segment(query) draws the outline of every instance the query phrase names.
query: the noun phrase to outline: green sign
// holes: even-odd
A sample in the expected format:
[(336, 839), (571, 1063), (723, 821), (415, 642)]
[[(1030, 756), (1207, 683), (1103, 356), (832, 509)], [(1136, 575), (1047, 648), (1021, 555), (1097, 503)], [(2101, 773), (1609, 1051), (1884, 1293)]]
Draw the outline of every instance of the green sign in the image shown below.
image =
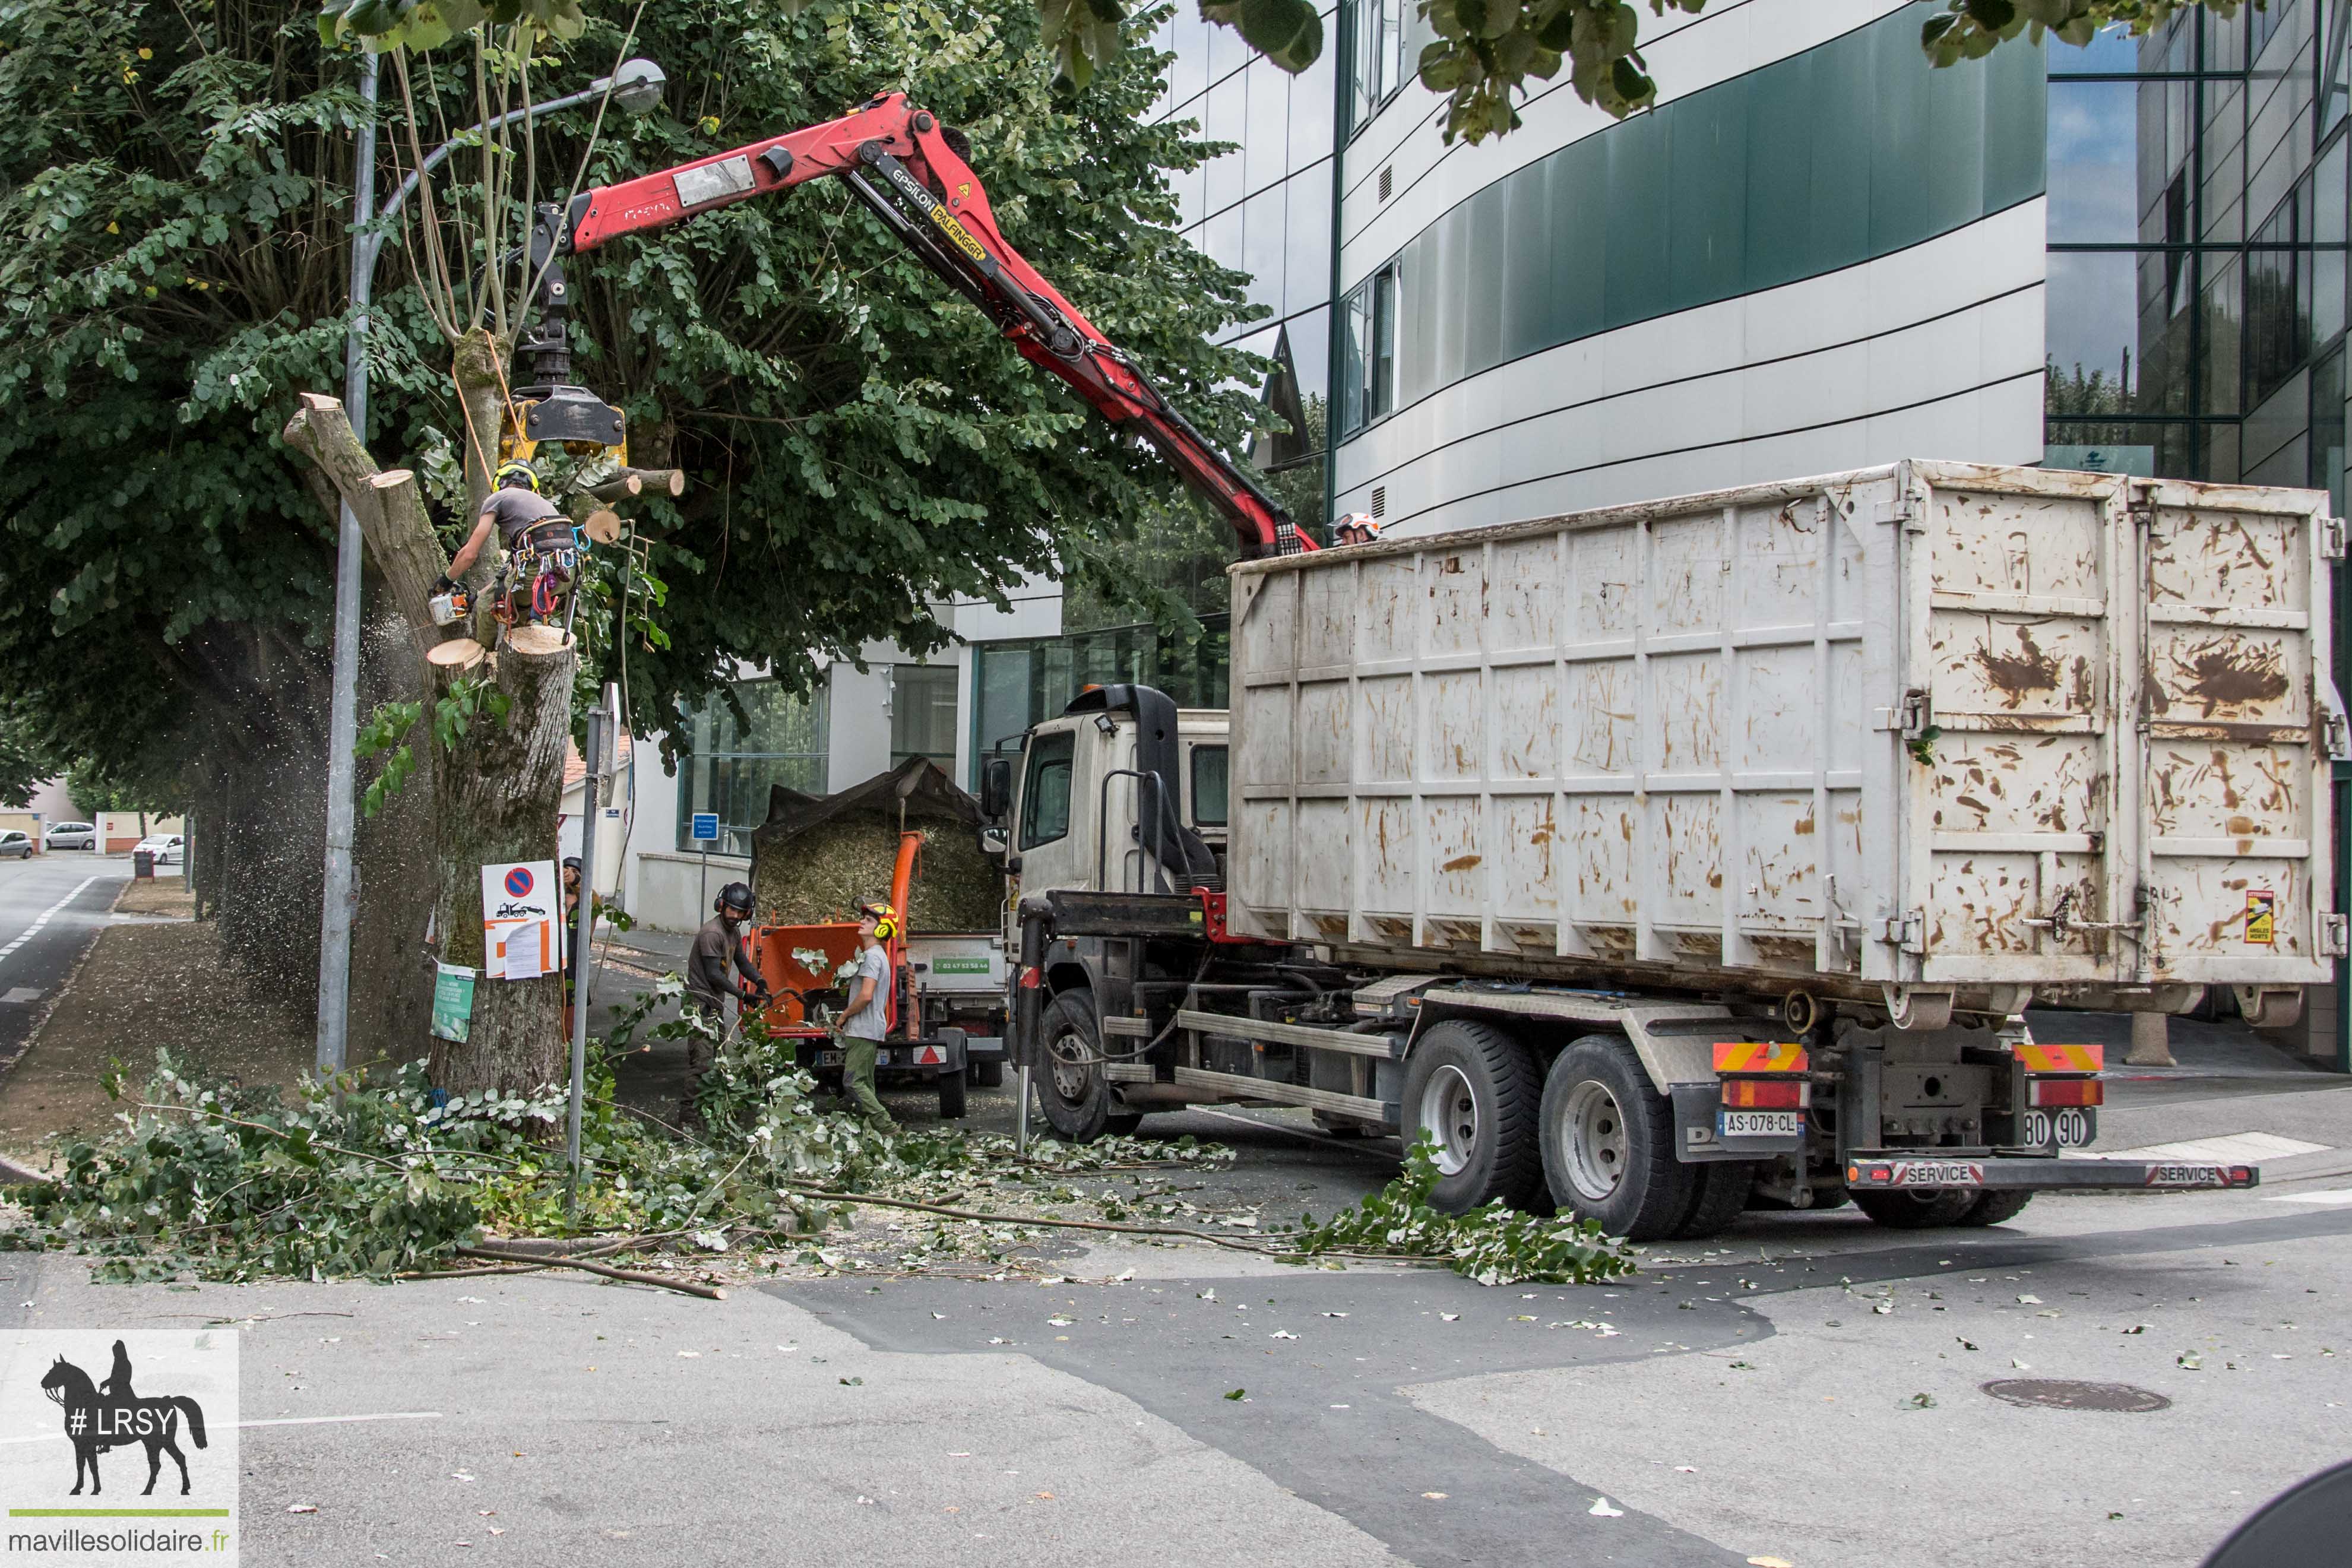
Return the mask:
[(936, 957), (931, 962), (932, 973), (945, 975), (988, 975), (991, 971), (991, 961), (986, 955), (951, 955)]
[(435, 1037), (464, 1043), (468, 1040), (469, 1019), (473, 1005), (477, 971), (469, 967), (438, 965), (432, 1010), (431, 1032)]

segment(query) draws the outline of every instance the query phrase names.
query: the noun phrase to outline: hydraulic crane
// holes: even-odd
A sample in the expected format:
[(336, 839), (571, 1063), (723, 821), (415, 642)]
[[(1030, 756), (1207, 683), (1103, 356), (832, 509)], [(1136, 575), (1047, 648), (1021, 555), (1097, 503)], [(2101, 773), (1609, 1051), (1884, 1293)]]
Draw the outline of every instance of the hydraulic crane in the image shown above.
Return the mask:
[(1035, 271), (999, 231), (982, 185), (966, 162), (963, 137), (892, 91), (842, 118), (573, 196), (567, 210), (541, 207), (531, 246), (540, 312), (518, 346), (531, 368), (533, 384), (514, 391), (526, 417), (521, 439), (616, 446), (620, 415), (583, 388), (569, 385), (568, 296), (560, 258), (818, 178), (838, 177), (919, 260), (984, 310), (1024, 358), (1066, 381), (1110, 423), (1141, 434), (1235, 529), (1244, 559), (1316, 549), (1248, 470), (1228, 459), (1160, 394), (1135, 362)]

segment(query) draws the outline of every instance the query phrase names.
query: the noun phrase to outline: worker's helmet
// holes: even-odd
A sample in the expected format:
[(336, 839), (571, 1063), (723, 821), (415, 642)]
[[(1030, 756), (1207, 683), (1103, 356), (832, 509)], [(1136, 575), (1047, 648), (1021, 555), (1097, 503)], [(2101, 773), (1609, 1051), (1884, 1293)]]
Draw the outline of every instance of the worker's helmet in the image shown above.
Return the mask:
[(887, 941), (897, 935), (898, 930), (898, 916), (894, 907), (885, 901), (871, 901), (859, 904), (861, 917), (870, 916), (876, 920), (876, 936), (877, 940)]
[(746, 884), (739, 882), (727, 884), (722, 888), (714, 903), (714, 911), (723, 915), (730, 915), (738, 918), (747, 918), (753, 913), (754, 900), (752, 890)]
[(1367, 513), (1357, 512), (1342, 515), (1334, 525), (1335, 537), (1341, 544), (1368, 543), (1376, 540), (1383, 526)]
[(562, 869), (577, 873), (582, 870), (583, 863), (581, 858), (577, 856), (570, 856), (564, 858), (562, 863)]
[(495, 480), (497, 487), (501, 488), (516, 486), (526, 486), (536, 494), (541, 488), (540, 477), (532, 465), (519, 459), (501, 464), (496, 472)]

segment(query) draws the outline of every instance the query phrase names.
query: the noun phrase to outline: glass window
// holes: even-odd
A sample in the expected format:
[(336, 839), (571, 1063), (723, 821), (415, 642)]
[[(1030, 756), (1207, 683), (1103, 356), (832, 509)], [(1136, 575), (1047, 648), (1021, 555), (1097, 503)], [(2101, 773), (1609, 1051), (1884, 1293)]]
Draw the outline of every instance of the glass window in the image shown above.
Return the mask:
[(1327, 44), (1308, 68), (1291, 80), (1287, 167), (1295, 172), (1331, 154), (1333, 144), (1334, 57), (1338, 41), (1331, 37), (1331, 24), (1326, 21)]
[(1024, 851), (1066, 836), (1070, 824), (1075, 737), (1066, 730), (1037, 737), (1031, 747), (1021, 806), (1021, 829), (1016, 847)]
[[(1244, 154), (1241, 146), (1245, 131), (1247, 107), (1245, 77), (1235, 74), (1212, 87), (1204, 99), (1205, 111), (1202, 117), (1203, 141), (1232, 144), (1232, 150), (1206, 164), (1205, 207), (1211, 214), (1239, 202), (1246, 193)], [(1219, 34), (1230, 30), (1221, 26), (1211, 29)]]
[[(1284, 219), (1283, 269), (1286, 279), (1284, 309), (1294, 312), (1328, 299), (1330, 289), (1330, 182), (1328, 168), (1316, 168), (1295, 176), (1287, 183)], [(1324, 384), (1328, 367), (1320, 357), (1297, 361), (1307, 383), (1319, 388)]]
[(826, 789), (826, 706), (823, 691), (805, 698), (788, 693), (769, 678), (736, 683), (731, 690), (743, 713), (740, 720), (723, 695), (709, 700), (695, 710), (683, 729), (690, 752), (681, 761), (675, 845), (684, 853), (701, 848), (690, 836), (691, 815), (716, 811), (721, 824), (719, 852), (749, 853), (749, 834), (768, 820), (771, 789), (777, 786), (814, 794)]
[(1169, 46), (1175, 56), (1169, 67), (1168, 100), (1181, 110), (1207, 88), (1208, 45), (1207, 33), (1212, 26), (1199, 16), (1197, 7), (1175, 6)]
[(1245, 292), (1249, 303), (1265, 307), (1270, 315), (1278, 318), (1284, 312), (1286, 187), (1278, 184), (1250, 198), (1243, 207), (1242, 269), (1252, 276)]
[(1228, 824), (1228, 747), (1204, 745), (1193, 747), (1191, 759), (1192, 824), (1202, 827), (1220, 827)]
[(2139, 234), (2134, 150), (2139, 87), (2132, 82), (2052, 82), (2048, 92), (2048, 239), (2050, 243), (2133, 243)]
[(2053, 76), (2070, 72), (2104, 73), (2132, 73), (2140, 69), (2141, 41), (2131, 37), (2128, 24), (2111, 24), (2101, 28), (2089, 43), (2080, 47), (2064, 44), (2053, 35), (2046, 39), (2048, 69)]
[[(2206, 263), (2208, 280), (2202, 291), (2200, 380), (2203, 413), (2232, 415), (2240, 412), (2241, 353), (2242, 343), (2242, 270), (2237, 256), (2208, 257)], [(2232, 448), (2231, 478), (2234, 475), (2234, 452)]]
[(952, 770), (956, 748), (959, 671), (955, 664), (894, 666), (892, 679), (892, 761), (895, 766), (919, 755), (928, 758), (943, 769)]
[(1392, 262), (1350, 293), (1343, 308), (1344, 327), (1341, 387), (1342, 431), (1351, 434), (1390, 412), (1394, 407), (1398, 283), (1398, 266)]
[(2045, 465), (2135, 474), (2153, 477), (2193, 477), (2195, 453), (2191, 434), (2196, 427), (2185, 423), (2144, 421), (2094, 423), (2052, 420), (2045, 426)]
[(1271, 61), (1262, 57), (1254, 60), (1244, 74), (1248, 118), (1246, 129), (1238, 138), (1244, 146), (1245, 190), (1254, 194), (1281, 182), (1286, 173), (1289, 105), (1292, 78)]
[(1366, 418), (1374, 420), (1391, 412), (1395, 405), (1398, 267), (1394, 263), (1378, 272), (1372, 280), (1371, 357), (1366, 378)]
[(2344, 352), (2340, 348), (2314, 367), (2311, 385), (2310, 441), (2308, 485), (2329, 491), (2334, 515), (2345, 514), (2345, 401)]
[(2136, 307), (2137, 256), (2128, 252), (2088, 253), (2053, 252), (2047, 258), (2045, 350), (2052, 368), (2051, 414), (2135, 413), (2139, 363), (2139, 314)]

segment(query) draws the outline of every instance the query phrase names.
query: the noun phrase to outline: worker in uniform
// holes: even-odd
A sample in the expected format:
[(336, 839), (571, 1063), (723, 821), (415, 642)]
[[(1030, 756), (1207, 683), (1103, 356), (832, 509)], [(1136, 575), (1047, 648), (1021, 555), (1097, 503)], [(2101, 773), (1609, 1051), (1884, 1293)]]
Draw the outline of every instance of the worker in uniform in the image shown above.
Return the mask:
[[(690, 947), (686, 976), (688, 1003), (723, 1036), (725, 1030), (724, 998), (734, 997), (740, 1011), (766, 1005), (772, 995), (748, 948), (748, 926), (755, 906), (752, 891), (740, 882), (726, 884), (714, 901), (714, 917), (699, 928)], [(713, 1044), (698, 1032), (688, 1036), (688, 1072), (687, 1089), (681, 1103), (681, 1120), (690, 1112), (698, 1081), (712, 1062)]]
[(876, 1090), (876, 1071), (879, 1045), (887, 1031), (889, 1002), (895, 989), (895, 972), (887, 944), (898, 933), (898, 915), (889, 903), (877, 901), (860, 905), (859, 953), (838, 1032), (844, 1053), (843, 1094), (869, 1123), (887, 1130), (896, 1127)]
[(556, 619), (567, 600), (578, 570), (577, 547), (571, 520), (541, 493), (541, 481), (535, 468), (527, 462), (509, 461), (497, 469), (496, 486), (486, 500), (474, 529), (435, 586), (436, 595), (450, 592), (478, 561), (495, 530), (508, 556), (495, 594), (511, 625)]

